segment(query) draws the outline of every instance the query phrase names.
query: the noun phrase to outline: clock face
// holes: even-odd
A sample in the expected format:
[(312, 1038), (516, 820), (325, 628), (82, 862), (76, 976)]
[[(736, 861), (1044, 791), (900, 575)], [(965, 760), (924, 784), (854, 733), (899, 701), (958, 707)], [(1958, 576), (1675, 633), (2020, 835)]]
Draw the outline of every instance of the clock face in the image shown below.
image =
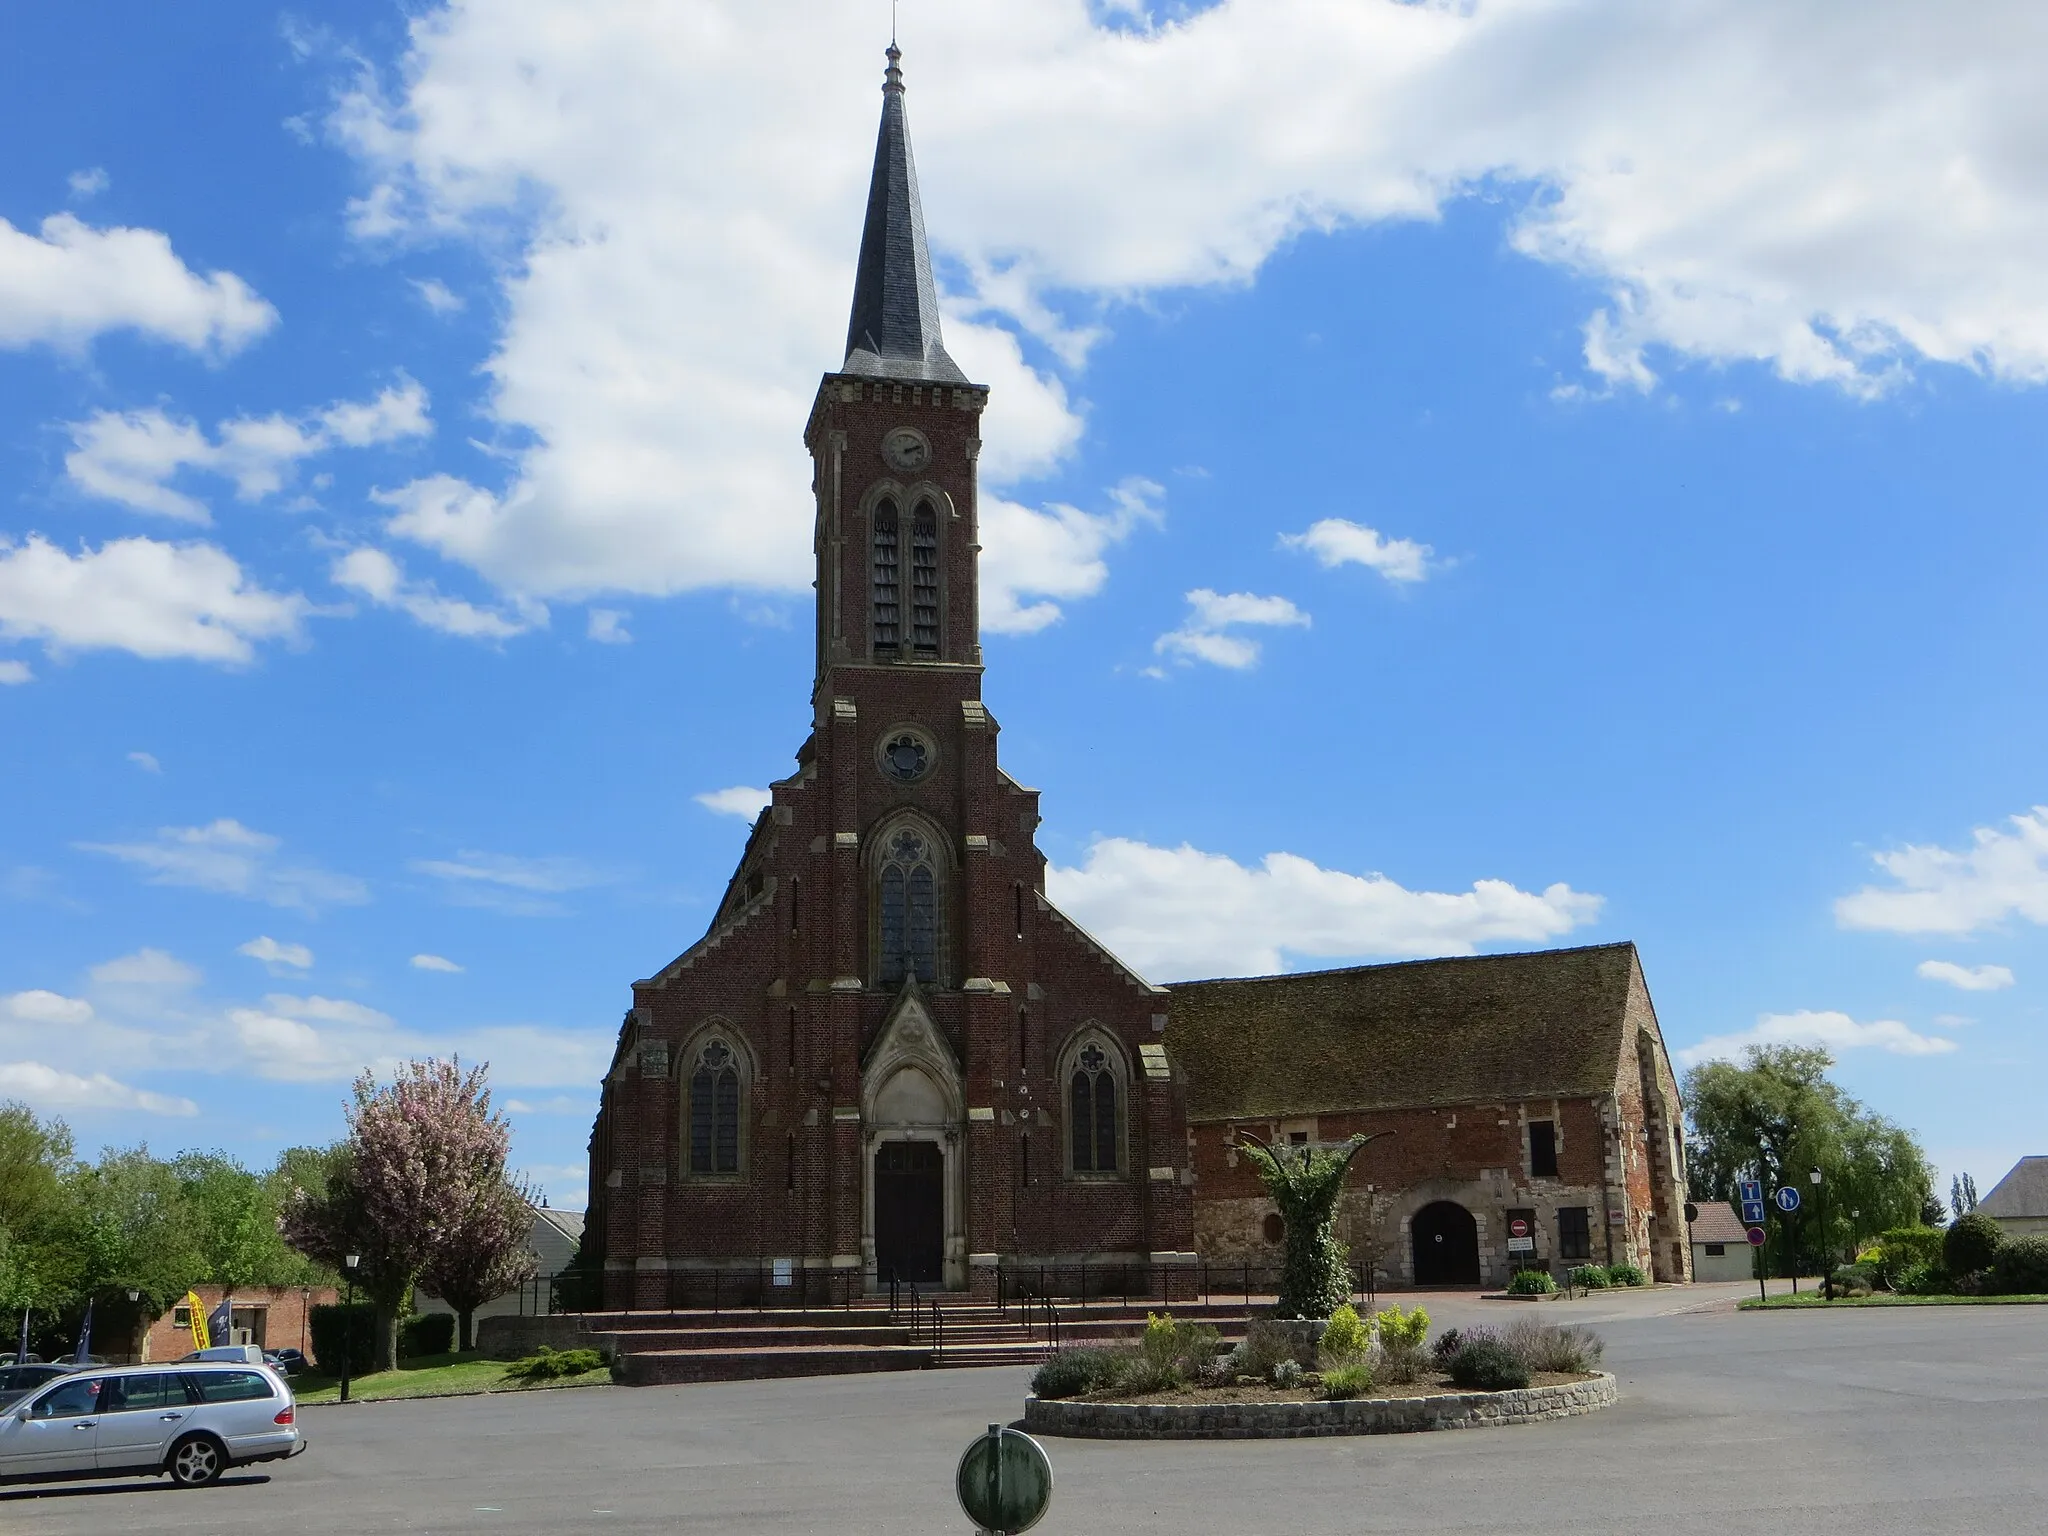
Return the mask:
[(892, 430), (883, 438), (882, 449), (885, 459), (894, 467), (905, 472), (914, 472), (922, 469), (930, 462), (931, 452), (929, 443), (922, 433), (913, 428), (904, 427)]

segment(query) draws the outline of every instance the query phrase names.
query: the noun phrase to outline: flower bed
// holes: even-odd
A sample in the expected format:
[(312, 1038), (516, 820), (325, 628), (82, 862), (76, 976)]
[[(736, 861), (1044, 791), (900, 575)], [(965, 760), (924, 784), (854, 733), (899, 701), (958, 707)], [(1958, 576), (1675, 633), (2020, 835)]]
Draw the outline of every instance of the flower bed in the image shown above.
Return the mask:
[(1526, 1423), (1589, 1413), (1613, 1404), (1617, 1395), (1614, 1376), (1607, 1372), (1540, 1381), (1526, 1388), (1489, 1392), (1444, 1392), (1439, 1382), (1418, 1382), (1387, 1395), (1341, 1401), (1311, 1401), (1267, 1387), (1192, 1388), (1131, 1396), (1127, 1401), (1027, 1399), (1024, 1427), (1034, 1433), (1104, 1439), (1161, 1439), (1284, 1438), (1406, 1432)]

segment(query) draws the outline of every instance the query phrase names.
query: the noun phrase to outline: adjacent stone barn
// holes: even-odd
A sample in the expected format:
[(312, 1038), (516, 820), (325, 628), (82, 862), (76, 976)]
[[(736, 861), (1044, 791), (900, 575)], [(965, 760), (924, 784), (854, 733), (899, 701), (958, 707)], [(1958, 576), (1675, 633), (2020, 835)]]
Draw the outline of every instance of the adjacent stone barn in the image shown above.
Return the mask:
[(1556, 951), (1449, 959), (1171, 986), (1167, 1046), (1188, 1080), (1197, 1249), (1214, 1260), (1277, 1260), (1285, 1228), (1238, 1146), (1246, 1134), (1270, 1143), (1338, 1143), (1356, 1133), (1390, 1133), (1360, 1154), (1339, 1220), (1356, 1261), (1373, 1265), (1389, 1283), (1428, 1286), (1503, 1283), (1517, 1268), (1631, 1261), (1660, 1281), (1688, 1279), (1679, 1095), (1633, 944)]

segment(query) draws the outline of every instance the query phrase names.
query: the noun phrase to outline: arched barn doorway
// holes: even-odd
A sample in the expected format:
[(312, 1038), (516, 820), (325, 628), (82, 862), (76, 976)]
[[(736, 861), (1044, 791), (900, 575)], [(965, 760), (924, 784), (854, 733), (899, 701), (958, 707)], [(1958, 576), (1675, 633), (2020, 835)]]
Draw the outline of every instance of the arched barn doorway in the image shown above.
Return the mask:
[(1469, 1212), (1454, 1202), (1437, 1201), (1416, 1212), (1411, 1221), (1415, 1282), (1416, 1286), (1478, 1285), (1481, 1280), (1476, 1222)]

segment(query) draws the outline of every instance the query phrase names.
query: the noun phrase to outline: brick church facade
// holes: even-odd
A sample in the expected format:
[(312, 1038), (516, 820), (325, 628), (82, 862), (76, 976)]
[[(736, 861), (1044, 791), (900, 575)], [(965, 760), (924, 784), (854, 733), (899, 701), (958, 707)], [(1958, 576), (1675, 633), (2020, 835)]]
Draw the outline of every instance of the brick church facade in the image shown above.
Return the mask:
[[(1037, 795), (999, 767), (997, 723), (984, 706), (978, 624), (976, 462), (987, 390), (970, 382), (944, 350), (907, 129), (899, 56), (892, 45), (844, 363), (822, 379), (804, 434), (814, 467), (817, 597), (813, 724), (792, 775), (776, 783), (705, 936), (634, 989), (592, 1135), (588, 1255), (602, 1261), (607, 1306), (667, 1306), (708, 1273), (823, 1272), (873, 1290), (895, 1277), (955, 1289), (990, 1289), (1000, 1267), (1085, 1260), (1162, 1265), (1279, 1249), (1232, 1144), (1241, 1129), (1283, 1140), (1331, 1139), (1406, 1108), (1465, 1128), (1376, 1144), (1360, 1163), (1367, 1183), (1384, 1147), (1398, 1147), (1405, 1188), (1443, 1196), (1386, 1216), (1370, 1200), (1358, 1250), (1380, 1251), (1379, 1215), (1397, 1223), (1411, 1260), (1381, 1265), (1394, 1280), (1430, 1278), (1446, 1203), (1478, 1206), (1453, 1232), (1460, 1283), (1502, 1275), (1508, 1210), (1570, 1210), (1561, 1200), (1598, 1189), (1597, 1251), (1684, 1274), (1683, 1228), (1664, 1262), (1682, 1182), (1677, 1146), (1640, 1145), (1644, 1126), (1676, 1127), (1677, 1097), (1630, 946), (1618, 1013), (1611, 961), (1604, 989), (1553, 988), (1558, 1008), (1583, 1002), (1629, 1028), (1589, 1027), (1568, 1072), (1542, 1068), (1552, 1043), (1512, 1009), (1487, 1015), (1486, 1072), (1448, 1071), (1463, 1044), (1421, 1052), (1413, 1071), (1377, 1082), (1317, 1074), (1246, 1070), (1227, 1045), (1235, 1033), (1263, 1060), (1284, 1060), (1297, 1029), (1271, 1002), (1299, 978), (1160, 988), (1119, 962), (1045, 897)], [(1438, 1008), (1489, 992), (1488, 966), (1555, 963), (1535, 955), (1324, 972), (1323, 1004), (1302, 1003), (1328, 1047), (1374, 1059), (1387, 1007), (1340, 1000), (1392, 997), (1374, 977), (1448, 966)], [(1508, 1126), (1526, 1141), (1531, 1102), (1551, 1108), (1556, 1169), (1547, 1183), (1506, 1147)]]

